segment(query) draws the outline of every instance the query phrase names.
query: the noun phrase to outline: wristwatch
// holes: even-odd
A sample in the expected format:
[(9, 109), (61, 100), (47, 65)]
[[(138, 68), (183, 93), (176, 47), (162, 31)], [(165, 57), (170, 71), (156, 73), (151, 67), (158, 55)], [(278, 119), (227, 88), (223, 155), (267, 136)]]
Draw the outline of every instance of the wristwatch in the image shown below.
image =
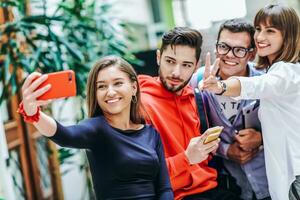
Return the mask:
[(221, 81), (219, 81), (219, 85), (220, 85), (222, 89), (223, 90), (219, 93), (215, 95), (221, 95), (227, 91), (227, 86), (225, 82)]

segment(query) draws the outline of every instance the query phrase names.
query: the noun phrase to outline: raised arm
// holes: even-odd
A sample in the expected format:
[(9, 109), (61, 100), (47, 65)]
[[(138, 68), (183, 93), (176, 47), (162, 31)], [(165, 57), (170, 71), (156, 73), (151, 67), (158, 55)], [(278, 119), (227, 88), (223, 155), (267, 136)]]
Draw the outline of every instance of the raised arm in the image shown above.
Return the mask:
[(38, 100), (37, 98), (49, 90), (51, 87), (49, 84), (44, 87), (37, 89), (38, 88), (40, 84), (47, 80), (47, 75), (43, 75), (39, 73), (35, 72), (34, 72), (28, 76), (25, 81), (22, 87), (22, 91), (23, 101), (24, 110), (27, 116), (32, 116), (36, 114), (38, 112), (40, 112), (40, 116), (38, 121), (33, 123), (33, 124), (37, 129), (39, 132), (45, 136), (50, 137), (54, 135), (56, 131), (57, 127), (57, 125), (54, 119), (48, 116), (41, 111), (38, 111), (39, 107), (45, 105), (49, 104), (52, 100)]
[(79, 124), (80, 125), (75, 125), (66, 127), (57, 122), (52, 118), (39, 110), (39, 106), (46, 105), (52, 101), (50, 100), (38, 100), (39, 95), (40, 96), (49, 90), (51, 86), (47, 85), (44, 87), (38, 89), (39, 85), (41, 85), (47, 79), (47, 75), (41, 75), (40, 73), (34, 72), (27, 77), (24, 83), (22, 88), (23, 102), (23, 107), (25, 112), (27, 116), (31, 116), (35, 115), (39, 112), (40, 114), (39, 119), (33, 123), (33, 124), (41, 134), (49, 138), (58, 144), (65, 147), (80, 148), (92, 148), (95, 142), (95, 138), (100, 136), (102, 131), (101, 127), (97, 125), (100, 119), (94, 119), (86, 120)]

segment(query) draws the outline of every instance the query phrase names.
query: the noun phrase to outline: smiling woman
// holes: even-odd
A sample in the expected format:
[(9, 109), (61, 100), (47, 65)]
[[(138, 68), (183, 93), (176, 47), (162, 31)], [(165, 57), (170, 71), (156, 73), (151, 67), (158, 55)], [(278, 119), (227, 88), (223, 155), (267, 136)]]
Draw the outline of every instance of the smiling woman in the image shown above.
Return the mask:
[[(104, 116), (108, 119), (116, 118), (116, 116), (120, 116), (117, 118), (127, 118), (130, 112), (130, 108), (135, 106), (134, 104), (141, 103), (137, 101), (136, 93), (137, 89), (137, 81), (132, 82), (126, 74), (118, 69), (118, 67), (113, 66), (108, 68), (104, 69), (98, 73), (97, 82), (97, 92), (96, 92), (98, 104), (102, 109)], [(115, 122), (115, 127), (123, 125), (119, 124), (119, 120)], [(140, 123), (139, 119), (136, 120)], [(139, 116), (134, 118), (140, 118)], [(125, 126), (126, 129), (126, 123)]]
[(173, 195), (166, 166), (163, 148), (160, 137), (156, 130), (150, 125), (143, 124), (143, 119), (140, 113), (140, 92), (136, 74), (131, 65), (121, 58), (114, 56), (109, 56), (103, 58), (94, 65), (90, 72), (87, 84), (87, 102), (89, 118), (76, 125), (65, 127), (39, 110), (39, 106), (48, 104), (50, 102), (36, 99), (51, 87), (47, 86), (37, 89), (47, 78), (47, 75), (42, 75), (36, 72), (29, 75), (25, 81), (22, 89), (24, 114), (28, 118), (28, 113), (34, 114), (35, 118), (33, 124), (41, 133), (61, 146), (76, 148), (86, 149), (97, 199), (153, 199), (169, 200), (173, 199)]
[[(96, 63), (90, 73), (87, 84), (91, 87), (87, 87), (87, 98), (89, 109), (88, 117), (93, 117), (99, 115), (103, 115), (108, 119), (112, 118), (113, 114), (117, 114), (122, 117), (125, 113), (125, 118), (129, 118), (127, 117), (130, 116), (130, 120), (135, 123), (140, 124), (143, 120), (140, 111), (140, 91), (135, 72), (131, 65), (124, 60), (114, 57), (107, 57), (107, 59), (103, 59)], [(120, 121), (118, 118), (116, 122), (116, 127), (123, 129), (129, 127), (120, 127)]]

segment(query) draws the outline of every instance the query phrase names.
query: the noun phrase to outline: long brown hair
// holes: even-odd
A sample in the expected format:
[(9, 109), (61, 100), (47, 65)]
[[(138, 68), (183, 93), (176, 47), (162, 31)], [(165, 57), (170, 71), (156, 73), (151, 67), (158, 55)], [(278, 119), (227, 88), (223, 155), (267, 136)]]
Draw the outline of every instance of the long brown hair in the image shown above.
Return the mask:
[(258, 64), (259, 67), (265, 68), (271, 65), (276, 62), (281, 61), (295, 63), (299, 62), (300, 56), (300, 25), (299, 18), (296, 12), (293, 8), (289, 7), (283, 5), (271, 4), (259, 10), (255, 17), (254, 22), (255, 28), (261, 24), (267, 25), (271, 25), (277, 29), (280, 30), (283, 37), (283, 44), (278, 56), (274, 59), (273, 63), (269, 63), (267, 56), (263, 57), (259, 57)]
[(95, 63), (92, 68), (89, 74), (87, 82), (87, 99), (88, 115), (89, 117), (93, 117), (101, 115), (103, 115), (103, 112), (99, 105), (97, 101), (96, 92), (97, 89), (96, 84), (97, 78), (100, 71), (108, 67), (114, 66), (117, 67), (123, 72), (127, 74), (132, 83), (137, 82), (136, 102), (131, 101), (130, 110), (130, 120), (134, 123), (141, 123), (144, 121), (142, 117), (141, 110), (140, 94), (140, 90), (138, 82), (137, 75), (134, 69), (128, 62), (121, 58), (117, 56), (108, 56), (104, 57)]

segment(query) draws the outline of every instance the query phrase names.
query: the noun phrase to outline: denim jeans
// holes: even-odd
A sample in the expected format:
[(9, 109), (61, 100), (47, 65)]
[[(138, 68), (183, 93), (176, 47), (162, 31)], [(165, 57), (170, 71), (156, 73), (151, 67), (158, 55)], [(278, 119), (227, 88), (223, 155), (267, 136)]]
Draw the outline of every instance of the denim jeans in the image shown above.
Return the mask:
[(296, 180), (292, 183), (289, 191), (289, 200), (300, 200), (300, 176), (296, 176)]

